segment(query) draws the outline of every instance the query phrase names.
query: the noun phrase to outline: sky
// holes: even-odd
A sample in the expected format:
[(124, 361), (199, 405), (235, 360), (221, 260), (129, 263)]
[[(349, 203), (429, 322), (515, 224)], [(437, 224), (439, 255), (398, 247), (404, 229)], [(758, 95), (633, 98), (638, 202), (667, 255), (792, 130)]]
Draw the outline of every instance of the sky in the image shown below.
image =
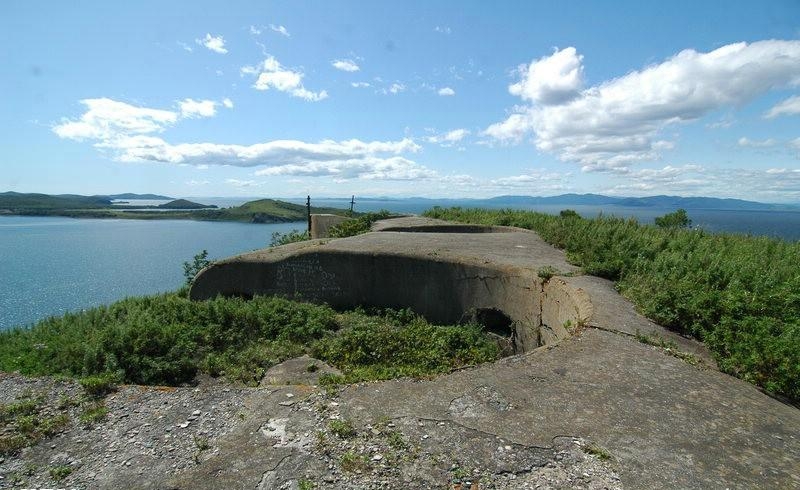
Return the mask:
[(0, 191), (88, 194), (157, 193), (172, 196), (359, 197), (474, 197), (592, 193), (622, 196), (669, 195), (727, 197), (779, 203), (800, 203), (800, 1), (495, 1), (135, 1), (131, 2), (8, 0), (0, 1), (0, 88), (4, 97), (0, 114)]

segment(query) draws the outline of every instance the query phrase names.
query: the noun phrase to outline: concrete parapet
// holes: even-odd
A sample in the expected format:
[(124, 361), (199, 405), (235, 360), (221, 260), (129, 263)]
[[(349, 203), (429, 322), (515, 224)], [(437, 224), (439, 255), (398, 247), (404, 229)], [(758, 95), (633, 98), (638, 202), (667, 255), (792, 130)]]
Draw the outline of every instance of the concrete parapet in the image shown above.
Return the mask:
[(348, 217), (332, 214), (311, 214), (311, 239), (318, 239), (329, 237), (329, 229), (349, 219)]

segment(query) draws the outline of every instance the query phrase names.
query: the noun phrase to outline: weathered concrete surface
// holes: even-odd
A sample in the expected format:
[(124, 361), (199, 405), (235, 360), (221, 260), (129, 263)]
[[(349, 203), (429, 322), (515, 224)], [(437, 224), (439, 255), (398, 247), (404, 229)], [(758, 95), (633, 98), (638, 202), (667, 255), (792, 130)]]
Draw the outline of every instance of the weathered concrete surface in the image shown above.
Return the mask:
[(329, 238), (329, 231), (332, 227), (342, 223), (348, 219), (347, 217), (338, 215), (328, 214), (311, 214), (311, 239)]
[[(542, 242), (535, 234), (511, 229), (471, 230), (413, 218), (378, 224), (376, 230), (426, 226), (429, 232), (383, 231), (342, 240), (309, 242), (235, 257), (203, 271), (191, 293), (197, 300), (217, 294), (302, 294), (311, 299), (348, 307), (362, 302), (385, 306), (410, 306), (436, 320), (449, 321), (463, 317), (472, 308), (498, 308), (527, 329), (520, 342), (526, 354), (427, 381), (401, 380), (348, 387), (335, 398), (337, 417), (347, 418), (360, 430), (366, 430), (388, 419), (406, 436), (419, 441), (423, 453), (413, 466), (399, 466), (414, 477), (407, 488), (424, 488), (448, 475), (439, 462), (476, 466), (495, 474), (525, 475), (547, 458), (559, 437), (589, 439), (610, 452), (625, 488), (800, 488), (800, 411), (766, 396), (751, 385), (716, 371), (703, 345), (675, 334), (645, 319), (604, 280), (576, 274), (559, 251)], [(277, 485), (289, 482), (301, 470), (316, 472), (312, 463), (301, 450), (264, 476)], [(674, 342), (679, 349), (708, 361), (700, 368), (636, 339), (638, 335)], [(542, 280), (537, 272), (546, 265), (569, 275)], [(493, 448), (511, 448), (501, 457)], [(427, 443), (437, 447), (426, 453)]]

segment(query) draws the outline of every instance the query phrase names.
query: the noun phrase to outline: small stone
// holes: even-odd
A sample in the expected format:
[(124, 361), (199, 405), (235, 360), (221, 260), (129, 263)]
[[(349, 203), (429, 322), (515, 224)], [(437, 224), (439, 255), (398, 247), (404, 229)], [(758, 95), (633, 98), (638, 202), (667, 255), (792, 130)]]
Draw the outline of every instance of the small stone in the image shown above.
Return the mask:
[(422, 436), (422, 440), (423, 438), (424, 440), (429, 438), (430, 436), (427, 434), (426, 434)]
[(285, 397), (286, 396), (288, 398), (293, 398), (295, 395), (292, 393), (286, 393)]
[(200, 416), (202, 412), (200, 410), (196, 410), (192, 412), (192, 416), (198, 417)]
[(283, 401), (278, 403), (281, 406), (289, 407), (295, 404), (295, 401)]
[(372, 461), (379, 461), (383, 459), (383, 456), (380, 454), (376, 454), (372, 456)]
[(179, 425), (180, 428), (187, 428), (190, 424), (190, 422), (188, 421)]

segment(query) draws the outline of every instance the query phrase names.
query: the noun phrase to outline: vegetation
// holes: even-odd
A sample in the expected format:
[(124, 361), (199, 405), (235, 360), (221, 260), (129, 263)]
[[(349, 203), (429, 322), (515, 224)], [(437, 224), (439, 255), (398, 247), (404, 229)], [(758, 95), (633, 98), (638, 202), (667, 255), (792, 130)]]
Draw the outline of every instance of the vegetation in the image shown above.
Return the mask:
[(683, 209), (679, 209), (673, 213), (669, 213), (663, 216), (655, 218), (655, 225), (660, 228), (670, 229), (683, 228), (687, 228), (691, 226), (691, 219), (689, 219), (687, 212)]
[(45, 320), (28, 329), (21, 328), (0, 332), (0, 371), (16, 371), (30, 375), (61, 375), (84, 378), (82, 383), (86, 392), (99, 394), (112, 388), (114, 382), (163, 385), (190, 384), (200, 372), (250, 384), (256, 384), (270, 366), (308, 352), (340, 368), (347, 382), (402, 376), (427, 376), (467, 365), (494, 360), (500, 355), (496, 343), (477, 326), (437, 326), (408, 311), (385, 311), (369, 314), (363, 311), (340, 313), (328, 307), (273, 297), (257, 297), (251, 300), (221, 297), (203, 302), (191, 302), (182, 292), (126, 299), (110, 305)]
[(0, 455), (4, 456), (16, 453), (25, 447), (30, 446), (42, 439), (52, 437), (60, 432), (69, 422), (69, 417), (65, 414), (52, 415), (45, 410), (43, 397), (23, 396), (11, 404), (0, 404)]
[(338, 437), (342, 439), (348, 439), (354, 437), (357, 433), (350, 421), (346, 420), (342, 420), (336, 419), (329, 422), (329, 428), (332, 433)]
[(390, 212), (386, 210), (382, 210), (378, 212), (367, 213), (357, 218), (347, 220), (333, 227), (329, 231), (330, 238), (340, 238), (352, 236), (369, 232), (373, 223), (380, 220), (385, 219), (391, 216)]
[(292, 243), (305, 241), (310, 239), (308, 231), (291, 230), (290, 232), (285, 233), (273, 232), (270, 243), (270, 247), (280, 246)]
[(186, 286), (191, 286), (198, 273), (211, 264), (211, 262), (208, 258), (208, 253), (205, 249), (194, 256), (192, 262), (183, 262), (183, 267)]
[[(424, 214), (430, 217), (469, 223), (515, 226), (534, 230), (546, 241), (565, 250), (568, 260), (582, 267), (586, 273), (614, 280), (620, 292), (632, 300), (645, 315), (662, 325), (704, 341), (713, 353), (721, 369), (796, 403), (800, 401), (800, 242), (789, 242), (777, 239), (729, 234), (714, 234), (674, 226), (662, 227), (641, 225), (636, 220), (602, 216), (594, 219), (584, 219), (573, 216), (556, 216), (526, 211), (501, 210), (497, 211), (435, 208)], [(680, 212), (665, 216), (661, 223), (686, 223)]]

